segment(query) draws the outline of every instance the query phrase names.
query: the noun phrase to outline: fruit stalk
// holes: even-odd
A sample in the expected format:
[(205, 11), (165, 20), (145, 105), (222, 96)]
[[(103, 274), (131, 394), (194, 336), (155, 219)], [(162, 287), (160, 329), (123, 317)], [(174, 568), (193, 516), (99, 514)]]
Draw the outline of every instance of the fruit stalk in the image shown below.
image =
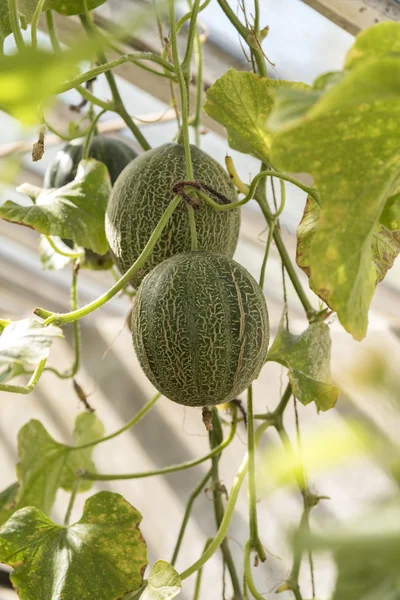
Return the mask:
[[(138, 258), (128, 271), (106, 292), (101, 296), (92, 302), (77, 310), (62, 314), (53, 313), (47, 317), (43, 324), (46, 325), (55, 322), (60, 325), (72, 322), (85, 316), (96, 310), (105, 304), (121, 290), (130, 280), (135, 273), (140, 269), (151, 253), (161, 234), (167, 224), (175, 209), (181, 201), (180, 197), (176, 196), (170, 203), (165, 211), (142, 252)], [(39, 308), (34, 311), (38, 316), (46, 314), (50, 311), (45, 311)]]

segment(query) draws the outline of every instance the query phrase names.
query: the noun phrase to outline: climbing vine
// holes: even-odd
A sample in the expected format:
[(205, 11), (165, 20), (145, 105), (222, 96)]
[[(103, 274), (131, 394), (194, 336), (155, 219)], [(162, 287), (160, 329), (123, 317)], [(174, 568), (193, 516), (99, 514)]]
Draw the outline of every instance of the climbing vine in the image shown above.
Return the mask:
[[(157, 2), (143, 18), (159, 29), (163, 50), (126, 53), (120, 44), (129, 28), (106, 31), (97, 26), (92, 12), (107, 0), (4, 0), (0, 8), (0, 109), (23, 123), (39, 127), (32, 159), (39, 161), (46, 147), (44, 131), (57, 132), (46, 119), (46, 105), (52, 98), (74, 88), (82, 97), (81, 104), (71, 108), (82, 115), (60, 138), (69, 141), (83, 138), (76, 171), (65, 185), (36, 187), (28, 183), (17, 188), (31, 200), (23, 205), (7, 200), (0, 207), (0, 218), (32, 228), (40, 235), (39, 252), (44, 270), (71, 269), (71, 311), (57, 314), (51, 306), (31, 308), (35, 317), (14, 321), (0, 319), (0, 392), (27, 395), (43, 383), (42, 374), (70, 380), (87, 409), (77, 416), (71, 446), (55, 441), (39, 420), (30, 420), (18, 433), (17, 481), (0, 493), (0, 560), (13, 569), (10, 580), (23, 600), (46, 598), (116, 600), (122, 597), (150, 600), (172, 599), (179, 594), (190, 576), (196, 576), (194, 599), (214, 597), (201, 573), (208, 560), (220, 550), (230, 580), (228, 596), (238, 599), (264, 598), (252, 575), (267, 559), (265, 532), (257, 511), (258, 469), (263, 460), (275, 484), (296, 483), (304, 507), (293, 541), (293, 559), (285, 580), (270, 589), (298, 600), (307, 600), (298, 577), (308, 563), (313, 599), (318, 595), (318, 578), (313, 569), (313, 552), (331, 550), (339, 572), (331, 600), (365, 600), (372, 597), (399, 599), (397, 557), (400, 535), (384, 526), (365, 532), (312, 532), (311, 513), (324, 496), (310, 487), (301, 449), (297, 404), (314, 404), (322, 423), (325, 411), (334, 407), (340, 393), (330, 374), (331, 339), (329, 326), (334, 314), (346, 331), (358, 341), (367, 334), (369, 308), (377, 284), (383, 279), (400, 252), (400, 24), (386, 21), (358, 35), (341, 71), (320, 76), (312, 85), (269, 78), (268, 25), (260, 22), (260, 1), (240, 3), (238, 12), (227, 0), (217, 0), (228, 25), (237, 31), (250, 68), (242, 71), (231, 69), (204, 91), (202, 49), (207, 37), (201, 24), (201, 13), (211, 1), (187, 0), (187, 12), (178, 15), (175, 1)], [(75, 379), (81, 369), (80, 321), (121, 292), (143, 304), (145, 294), (132, 288), (132, 277), (142, 278), (147, 261), (167, 231), (178, 238), (178, 211), (185, 208), (187, 247), (178, 252), (207, 252), (197, 216), (206, 209), (225, 216), (249, 203), (257, 205), (268, 231), (257, 291), (267, 288), (266, 267), (274, 244), (283, 266), (282, 322), (272, 324), (277, 333), (262, 363), (277, 362), (287, 371), (286, 387), (271, 412), (255, 413), (252, 384), (247, 389), (247, 404), (227, 393), (224, 399), (229, 418), (227, 434), (222, 428), (226, 421), (212, 397), (203, 407), (203, 420), (209, 435), (210, 452), (196, 459), (150, 471), (103, 474), (92, 458), (95, 448), (139, 424), (163, 394), (161, 383), (156, 394), (120, 429), (109, 434)], [(101, 154), (92, 157), (98, 128), (104, 113), (115, 113), (124, 121), (143, 157), (154, 150), (124, 103), (114, 73), (119, 66), (130, 63), (168, 81), (178, 122), (174, 143), (183, 148), (184, 171), (166, 193), (151, 234), (143, 241), (126, 273), (112, 267), (116, 282), (100, 296), (82, 307), (78, 304), (79, 273), (96, 256), (108, 258), (96, 263), (98, 268), (111, 268), (106, 224), (113, 199), (111, 166)], [(134, 508), (118, 494), (104, 491), (88, 497), (80, 521), (69, 524), (77, 493), (88, 492), (94, 482), (155, 477), (190, 469), (204, 462), (208, 469), (189, 496), (170, 563), (163, 556), (147, 571), (146, 543), (139, 530), (140, 506)], [(230, 148), (260, 160), (259, 171), (248, 183), (241, 180), (231, 156), (226, 161), (232, 196), (198, 175), (191, 139), (200, 146), (202, 111), (225, 128)], [(179, 573), (175, 567), (194, 503), (208, 485), (217, 529), (199, 558)], [(292, 261), (281, 235), (280, 218), (285, 209), (287, 181), (304, 192), (304, 213), (297, 231), (297, 267)], [(219, 471), (220, 457), (236, 437), (239, 426), (247, 429), (247, 450), (224, 500)], [(243, 545), (242, 564), (235, 564), (228, 534), (241, 488), (246, 484), (248, 492), (248, 535)], [(233, 319), (227, 340), (241, 341), (238, 363), (252, 360), (246, 323), (254, 317), (235, 279), (240, 326)], [(63, 328), (72, 322), (75, 350), (74, 362), (61, 371), (52, 366), (53, 340), (63, 337)], [(53, 13), (73, 18), (81, 25), (81, 35), (70, 47), (60, 44)], [(300, 333), (291, 332), (285, 289), (291, 284), (309, 325)], [(263, 458), (257, 449), (267, 430), (275, 430), (284, 448), (279, 455)], [(60, 488), (71, 494), (62, 525), (51, 521), (52, 508)], [(295, 403), (298, 438), (293, 442), (285, 426), (286, 409)], [(346, 440), (352, 450), (368, 445), (371, 433), (363, 429)], [(96, 78), (104, 73), (109, 87), (109, 100), (96, 97)], [(380, 510), (397, 523), (400, 507), (398, 499)], [(391, 448), (379, 446), (386, 463), (399, 464)], [(218, 315), (207, 308), (209, 324), (218, 338)], [(259, 319), (251, 336), (265, 327), (263, 343), (268, 341), (269, 327)], [(39, 43), (38, 28), (47, 33), (52, 49)], [(311, 174), (313, 185), (306, 185), (294, 173)], [(15, 40), (15, 51), (4, 52), (4, 40)], [(158, 384), (156, 358), (147, 367)], [(144, 349), (148, 330), (141, 324), (140, 339)], [(300, 269), (306, 273), (312, 294), (303, 283)], [(399, 468), (392, 468), (393, 476), (398, 481)], [(187, 386), (178, 395), (192, 394)], [(167, 250), (166, 261), (176, 252)], [(218, 355), (210, 349), (209, 360)], [(234, 383), (239, 386), (239, 368)]]

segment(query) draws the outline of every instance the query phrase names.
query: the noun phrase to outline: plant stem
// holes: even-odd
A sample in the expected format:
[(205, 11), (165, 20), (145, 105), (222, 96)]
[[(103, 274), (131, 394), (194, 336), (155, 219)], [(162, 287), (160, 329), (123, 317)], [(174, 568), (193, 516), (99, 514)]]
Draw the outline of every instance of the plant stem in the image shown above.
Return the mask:
[(221, 444), (206, 455), (200, 458), (180, 464), (162, 468), (154, 471), (143, 472), (128, 474), (101, 474), (88, 472), (86, 471), (82, 476), (83, 479), (95, 481), (121, 480), (130, 479), (135, 479), (149, 477), (182, 471), (202, 463), (223, 451), (233, 440), (236, 430), (236, 421), (232, 423), (230, 433)]
[(245, 545), (244, 552), (244, 577), (247, 585), (251, 593), (256, 600), (266, 600), (258, 591), (254, 583), (251, 567), (251, 562), (250, 560), (251, 556), (252, 544), (251, 540), (248, 540)]
[[(115, 112), (123, 119), (130, 130), (143, 150), (148, 150), (152, 148), (130, 116), (125, 107), (121, 97), (113, 74), (110, 68), (115, 68), (116, 64), (112, 67), (108, 68), (104, 71), (113, 99)], [(87, 7), (87, 0), (84, 1), (85, 13), (80, 15), (80, 19), (89, 36), (98, 36), (97, 29), (92, 20)], [(106, 57), (103, 52), (99, 52), (99, 60), (101, 64), (97, 69), (111, 64), (120, 61), (119, 64), (123, 64), (123, 62), (127, 62), (126, 58), (134, 55), (123, 55), (108, 64)], [(160, 60), (170, 67), (170, 65), (160, 57), (157, 57), (156, 61)], [(142, 53), (135, 53), (135, 57)], [(96, 70), (96, 68), (91, 70)]]
[(17, 0), (8, 0), (9, 16), (12, 30), (15, 40), (17, 48), (20, 51), (25, 48), (25, 43), (22, 35), (19, 18), (18, 11), (18, 5)]
[(4, 383), (0, 383), (0, 391), (15, 393), (23, 394), (25, 395), (30, 393), (34, 388), (38, 382), (41, 376), (47, 361), (47, 357), (46, 359), (41, 360), (32, 374), (30, 380), (26, 386), (20, 386), (9, 384)]
[(64, 520), (64, 525), (66, 528), (69, 524), (70, 519), (74, 504), (79, 487), (80, 483), (80, 477), (77, 477), (74, 482), (66, 514)]
[(149, 239), (145, 247), (135, 262), (130, 268), (110, 289), (101, 296), (80, 309), (68, 313), (60, 314), (55, 313), (39, 308), (34, 310), (35, 314), (46, 319), (43, 324), (47, 325), (54, 322), (61, 324), (72, 322), (85, 316), (96, 310), (102, 306), (118, 293), (131, 279), (136, 272), (140, 269), (150, 255), (162, 232), (166, 226), (175, 209), (181, 201), (180, 197), (176, 196), (170, 203), (161, 218)]
[[(211, 471), (212, 475), (214, 512), (217, 528), (221, 526), (225, 511), (222, 498), (220, 477), (219, 476), (219, 466), (220, 454), (212, 457), (212, 466)], [(231, 552), (229, 546), (227, 537), (221, 543), (221, 549), (224, 561), (228, 569), (232, 583), (234, 593), (234, 597), (238, 599), (242, 598), (242, 593), (240, 584)], [(221, 425), (217, 411), (213, 409), (213, 429), (209, 432), (210, 448), (216, 448), (222, 435)], [(232, 419), (236, 420), (236, 410), (232, 415)]]
[(81, 161), (82, 160), (89, 158), (90, 149), (92, 138), (98, 122), (102, 116), (106, 111), (107, 110), (103, 110), (97, 114), (90, 125), (87, 131), (86, 136), (85, 143), (83, 149)]
[[(195, 586), (193, 598), (193, 600), (200, 600), (200, 593), (202, 578), (203, 568), (201, 567), (198, 571)], [(203, 550), (203, 554), (204, 554), (212, 542), (212, 538), (209, 538), (206, 542), (206, 543)]]
[(173, 567), (176, 563), (188, 521), (196, 498), (200, 495), (211, 476), (211, 469), (210, 469), (195, 488), (189, 496), (184, 515), (181, 526), (179, 532), (177, 540), (173, 553), (171, 561), (171, 564)]
[(131, 420), (122, 427), (113, 433), (106, 436), (97, 440), (94, 440), (85, 444), (80, 445), (71, 447), (70, 450), (81, 450), (92, 447), (110, 440), (120, 435), (135, 425), (148, 413), (155, 403), (161, 396), (161, 393), (157, 393), (149, 400)]
[(52, 47), (55, 52), (61, 52), (62, 50), (58, 40), (57, 34), (56, 33), (52, 10), (47, 10), (46, 13), (46, 21), (48, 32), (51, 42)]
[[(188, 79), (185, 79), (184, 73), (180, 63), (179, 58), (175, 17), (175, 0), (169, 0), (170, 38), (172, 55), (175, 72), (177, 77), (181, 101), (182, 123), (181, 134), (182, 132), (185, 157), (186, 176), (191, 182), (194, 177), (191, 155), (189, 131), (188, 109), (189, 111), (188, 100), (187, 83)], [(194, 211), (193, 207), (187, 204), (189, 223), (191, 235), (191, 250), (198, 250), (196, 226)], [(191, 28), (195, 27), (199, 2), (199, 0), (195, 0), (195, 6), (197, 6), (197, 10), (194, 9), (191, 21)], [(189, 56), (191, 59), (191, 51)]]
[[(192, 10), (190, 10), (190, 11), (179, 19), (176, 25), (177, 31), (178, 32), (179, 32), (184, 23), (192, 17)], [(207, 7), (211, 0), (205, 0), (199, 7), (198, 13), (199, 12), (200, 12)]]
[(247, 398), (247, 421), (248, 443), (248, 486), (249, 508), (250, 534), (250, 539), (251, 549), (254, 549), (263, 563), (266, 559), (265, 551), (259, 537), (257, 521), (257, 511), (256, 502), (257, 504), (255, 477), (255, 447), (253, 407), (253, 397), (252, 386), (250, 385), (248, 389)]
[[(275, 227), (273, 233), (273, 238), (285, 268), (296, 292), (309, 320), (315, 315), (315, 311), (303, 289), (300, 281), (283, 242), (279, 229)], [(272, 216), (264, 199), (255, 196), (269, 226), (272, 221)]]
[(264, 289), (265, 279), (266, 268), (269, 255), (274, 232), (276, 224), (276, 220), (274, 218), (269, 226), (268, 236), (265, 249), (263, 261), (260, 274), (259, 284), (262, 290)]
[[(81, 95), (84, 98), (89, 102), (98, 106), (106, 110), (114, 110), (114, 106), (112, 103), (104, 101), (100, 99), (95, 96), (88, 90), (81, 85), (77, 85), (76, 89)], [(63, 51), (59, 43), (56, 32), (55, 27), (53, 16), (51, 10), (46, 10), (46, 20), (48, 32), (51, 42), (52, 47), (55, 53)], [(62, 139), (64, 137), (59, 135)]]
[(191, 12), (190, 22), (187, 42), (185, 55), (183, 60), (181, 66), (182, 73), (185, 79), (187, 87), (190, 80), (191, 63), (192, 59), (194, 43), (197, 30), (197, 19), (200, 6), (200, 0), (194, 0), (193, 5)]
[[(210, 545), (201, 557), (180, 575), (181, 579), (184, 580), (200, 569), (211, 557), (218, 549), (227, 534), (241, 487), (247, 472), (248, 460), (247, 452), (236, 475), (229, 497), (221, 524), (215, 537)], [(255, 446), (257, 446), (264, 432), (271, 424), (266, 421), (259, 426), (255, 435)]]
[[(278, 171), (270, 170), (262, 170), (254, 177), (250, 185), (246, 187), (248, 191), (244, 198), (240, 200), (226, 204), (220, 204), (211, 199), (208, 195), (194, 186), (191, 186), (190, 181), (188, 181), (186, 187), (193, 187), (199, 196), (217, 211), (221, 212), (237, 208), (245, 204), (254, 198), (256, 199), (261, 207), (260, 200), (265, 205), (269, 219), (276, 218), (281, 214), (285, 204), (285, 194), (283, 193), (281, 200), (281, 204), (275, 216), (271, 214), (265, 200), (260, 198), (259, 188), (258, 187), (260, 182), (267, 177), (276, 177), (282, 180), (292, 183), (316, 199), (318, 192), (314, 189), (306, 186), (294, 178)], [(244, 189), (242, 181), (241, 190)], [(236, 178), (238, 176), (235, 170)]]
[[(60, 378), (65, 379), (73, 378), (77, 373), (79, 369), (80, 363), (81, 340), (80, 331), (80, 325), (79, 321), (74, 321), (74, 347), (75, 355), (74, 362), (71, 369), (63, 373), (52, 367), (46, 367), (44, 371), (52, 372)], [(79, 270), (78, 261), (74, 264), (72, 272), (71, 297), (71, 310), (76, 310), (78, 305), (77, 290), (77, 279)]]
[(62, 250), (57, 246), (54, 240), (51, 236), (46, 235), (44, 236), (51, 247), (56, 253), (62, 256), (72, 259), (76, 259), (80, 258), (84, 256), (84, 252), (83, 250), (79, 252), (72, 252), (74, 251), (69, 252)]
[(195, 45), (196, 75), (196, 89), (195, 112), (193, 117), (191, 120), (191, 124), (195, 132), (195, 142), (197, 146), (200, 146), (200, 136), (201, 114), (203, 99), (203, 64), (202, 47), (198, 30), (196, 32)]
[[(245, 42), (249, 43), (250, 36), (254, 35), (239, 19), (233, 10), (230, 6), (227, 0), (218, 0), (218, 3), (230, 21), (234, 26)], [(250, 46), (251, 51), (256, 61), (259, 74), (264, 77), (268, 76), (267, 68), (265, 62), (264, 56), (261, 47), (254, 46)]]
[(39, 18), (46, 0), (39, 0), (39, 1), (35, 9), (31, 24), (31, 43), (32, 49), (36, 49), (37, 45), (37, 26)]

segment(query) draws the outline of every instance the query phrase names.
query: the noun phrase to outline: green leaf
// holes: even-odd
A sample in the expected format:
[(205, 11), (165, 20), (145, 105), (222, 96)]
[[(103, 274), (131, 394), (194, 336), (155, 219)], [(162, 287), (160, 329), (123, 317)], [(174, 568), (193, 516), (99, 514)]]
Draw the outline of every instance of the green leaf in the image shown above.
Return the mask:
[[(294, 172), (307, 172), (312, 175), (321, 200), (321, 214), (309, 250), (311, 274), (310, 284), (313, 290), (335, 307), (342, 324), (358, 341), (365, 336), (368, 323), (368, 309), (379, 277), (372, 253), (372, 240), (387, 199), (396, 187), (400, 176), (400, 79), (400, 55), (375, 60), (369, 60), (344, 75), (335, 85), (330, 86), (297, 122), (282, 127), (274, 137), (272, 162), (278, 168)], [(298, 101), (294, 100), (293, 113)]]
[(353, 46), (346, 57), (345, 68), (351, 68), (370, 58), (376, 58), (391, 54), (400, 53), (400, 23), (391, 21), (385, 21), (359, 33), (356, 38), (355, 42)]
[[(39, 255), (42, 265), (43, 270), (60, 270), (72, 262), (72, 259), (57, 253), (49, 243), (45, 236), (41, 235), (39, 243)], [(71, 249), (59, 238), (55, 238), (54, 241), (57, 247), (62, 250), (67, 252), (71, 252)]]
[(182, 588), (180, 576), (173, 566), (164, 560), (160, 560), (155, 563), (150, 572), (147, 586), (140, 598), (140, 600), (171, 600), (179, 594)]
[(66, 600), (118, 600), (125, 594), (136, 590), (140, 587), (147, 562), (146, 545), (138, 528), (141, 518), (140, 513), (117, 493), (101, 492), (86, 500), (82, 517), (76, 524), (68, 527), (60, 527), (34, 507), (23, 508), (15, 513), (0, 530), (0, 560), (15, 569), (10, 579), (22, 600), (40, 600), (54, 598)]
[(261, 160), (268, 161), (270, 157), (271, 143), (271, 133), (267, 127), (267, 120), (273, 105), (273, 92), (279, 88), (288, 88), (292, 90), (298, 90), (309, 89), (305, 84), (265, 78), (249, 72), (239, 72), (231, 69), (210, 87), (206, 94), (207, 100), (204, 106), (204, 111), (211, 117), (227, 129), (229, 145), (234, 149), (252, 155)]
[(5, 39), (12, 33), (12, 29), (9, 14), (8, 1), (4, 1), (0, 3), (0, 46), (1, 48)]
[(72, 182), (60, 188), (51, 190), (43, 190), (36, 199), (36, 203), (30, 206), (22, 206), (8, 200), (0, 209), (0, 218), (31, 227), (40, 233), (47, 235), (70, 239), (78, 245), (88, 248), (99, 254), (105, 254), (108, 249), (108, 244), (105, 234), (104, 225), (105, 213), (111, 189), (111, 185), (107, 167), (103, 164), (91, 158), (80, 162), (76, 177)]
[[(377, 283), (383, 280), (388, 270), (392, 267), (394, 262), (400, 251), (400, 231), (391, 231), (382, 225), (377, 224), (374, 229), (370, 244), (372, 258), (376, 271)], [(296, 260), (299, 267), (310, 277), (310, 250), (313, 239), (318, 226), (321, 210), (316, 202), (312, 198), (308, 197), (303, 216), (297, 230), (297, 251)], [(312, 277), (309, 283), (316, 294), (334, 311), (337, 309), (336, 304), (328, 297), (324, 294), (324, 290), (314, 289), (312, 285)], [(394, 202), (393, 207), (394, 212), (396, 204)]]
[(3, 384), (6, 380), (10, 379), (23, 371), (22, 366), (36, 367), (40, 361), (48, 357), (51, 346), (55, 338), (63, 338), (62, 329), (51, 325), (45, 328), (41, 322), (31, 318), (18, 321), (12, 322), (5, 327), (2, 332), (0, 338), (0, 379)]
[[(84, 4), (83, 0), (47, 0), (44, 6), (44, 10), (52, 9), (61, 14), (69, 16), (79, 14), (84, 12)], [(106, 0), (87, 0), (88, 10), (92, 10), (97, 7), (105, 3)]]
[[(17, 466), (17, 473), (20, 484), (20, 491), (18, 497), (18, 508), (26, 506), (33, 506), (50, 515), (58, 489), (63, 488), (69, 492), (72, 488), (77, 470), (96, 470), (91, 458), (93, 447), (81, 450), (74, 450), (73, 447), (58, 443), (51, 437), (41, 423), (37, 420), (31, 420), (20, 429), (18, 436), (18, 453), (20, 461)], [(82, 413), (77, 416), (74, 434), (74, 445), (81, 445), (101, 438), (104, 433), (103, 425), (97, 418), (94, 413)], [(78, 491), (87, 491), (91, 486), (91, 481), (82, 481)]]
[(331, 343), (329, 328), (325, 323), (315, 323), (310, 325), (301, 335), (294, 335), (281, 326), (274, 341), (268, 353), (267, 360), (278, 362), (288, 368), (290, 382), (295, 396), (304, 406), (314, 401), (318, 410), (328, 410), (335, 405), (339, 392), (338, 388), (332, 384), (330, 371)]
[(296, 541), (298, 547), (318, 550), (333, 550), (338, 573), (336, 583), (336, 587), (331, 600), (400, 600), (399, 573), (400, 533), (399, 525), (400, 519), (400, 507), (397, 503), (388, 505), (379, 505), (377, 509), (365, 515), (353, 524), (347, 525), (345, 529), (339, 528), (324, 528), (324, 533), (300, 536)]
[(380, 218), (380, 223), (384, 226), (391, 231), (395, 231), (400, 229), (400, 192), (388, 198)]
[(11, 515), (15, 510), (17, 494), (18, 494), (19, 486), (18, 482), (15, 482), (7, 488), (0, 493), (0, 526), (5, 522), (6, 522)]

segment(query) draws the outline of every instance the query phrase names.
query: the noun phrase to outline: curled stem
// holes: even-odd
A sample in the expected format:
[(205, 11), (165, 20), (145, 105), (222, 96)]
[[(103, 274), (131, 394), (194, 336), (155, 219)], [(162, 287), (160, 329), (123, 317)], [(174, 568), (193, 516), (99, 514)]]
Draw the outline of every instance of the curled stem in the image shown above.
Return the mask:
[(251, 556), (252, 544), (251, 540), (248, 540), (245, 545), (244, 552), (244, 576), (246, 584), (255, 600), (265, 600), (264, 596), (259, 593), (254, 583), (251, 568)]
[(161, 396), (161, 394), (157, 393), (145, 404), (135, 416), (122, 427), (113, 433), (106, 436), (78, 446), (74, 446), (69, 449), (73, 450), (81, 450), (92, 447), (110, 440), (117, 437), (138, 423), (150, 410), (156, 402)]
[(84, 256), (84, 251), (82, 250), (78, 252), (69, 251), (63, 250), (57, 246), (56, 242), (55, 242), (53, 237), (46, 235), (44, 236), (51, 247), (56, 253), (62, 256), (72, 259), (78, 259)]
[(206, 455), (200, 458), (180, 464), (162, 468), (154, 471), (143, 472), (128, 474), (104, 474), (85, 472), (82, 476), (83, 479), (95, 481), (121, 480), (130, 479), (135, 479), (149, 477), (182, 471), (195, 466), (204, 462), (223, 451), (232, 441), (235, 435), (236, 429), (236, 421), (233, 421), (231, 427), (229, 434), (221, 444)]
[(96, 310), (105, 304), (129, 283), (134, 274), (141, 268), (150, 255), (162, 232), (166, 226), (175, 209), (181, 201), (180, 197), (176, 196), (167, 207), (139, 257), (126, 273), (106, 292), (101, 296), (95, 300), (77, 310), (62, 314), (52, 313), (44, 309), (39, 308), (34, 311), (40, 317), (45, 318), (44, 325), (55, 323), (59, 325), (72, 322), (85, 316)]
[(47, 362), (47, 357), (46, 359), (41, 360), (32, 374), (30, 380), (26, 386), (20, 386), (9, 384), (4, 383), (0, 383), (0, 391), (15, 393), (23, 394), (25, 395), (30, 393), (34, 389), (40, 378)]

